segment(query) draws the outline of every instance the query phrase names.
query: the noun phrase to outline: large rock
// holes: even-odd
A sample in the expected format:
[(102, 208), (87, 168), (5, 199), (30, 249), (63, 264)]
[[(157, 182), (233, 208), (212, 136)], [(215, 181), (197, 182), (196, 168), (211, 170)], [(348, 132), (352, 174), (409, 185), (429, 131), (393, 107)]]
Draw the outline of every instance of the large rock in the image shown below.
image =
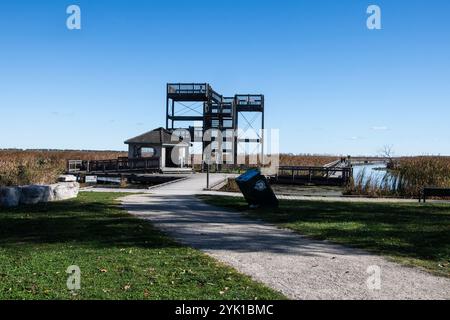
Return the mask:
[(52, 191), (52, 200), (50, 201), (56, 201), (65, 200), (69, 199), (76, 198), (78, 194), (80, 186), (79, 183), (75, 182), (63, 182), (65, 183), (60, 183), (54, 184), (50, 186)]
[(30, 205), (45, 202), (65, 200), (75, 198), (78, 196), (80, 185), (76, 182), (62, 182), (52, 185), (33, 185), (17, 187), (0, 187), (0, 207), (14, 207), (20, 204)]
[(77, 181), (77, 177), (73, 175), (61, 175), (58, 177), (58, 181), (61, 182), (75, 182)]
[(14, 207), (19, 205), (20, 199), (21, 191), (19, 187), (0, 187), (0, 207)]
[(30, 185), (28, 186), (24, 186), (20, 187), (21, 192), (20, 199), (20, 204), (35, 204), (43, 202), (53, 201), (53, 194), (51, 186), (41, 185)]

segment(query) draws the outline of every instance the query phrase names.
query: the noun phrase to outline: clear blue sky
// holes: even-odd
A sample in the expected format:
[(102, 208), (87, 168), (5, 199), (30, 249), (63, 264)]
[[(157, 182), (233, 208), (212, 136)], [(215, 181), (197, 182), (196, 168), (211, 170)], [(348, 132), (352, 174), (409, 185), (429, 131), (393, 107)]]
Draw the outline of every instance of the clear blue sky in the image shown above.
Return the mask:
[[(238, 92), (264, 93), (266, 98), (266, 127), (280, 129), (281, 151), (299, 153), (377, 154), (383, 145), (393, 145), (397, 155), (424, 154), (450, 154), (450, 0), (397, 0), (393, 1), (371, 0), (246, 1), (242, 0), (197, 1), (115, 1), (111, 0), (67, 1), (58, 0), (36, 1), (0, 1), (0, 148), (47, 148), (124, 149), (123, 140), (165, 124), (165, 82), (210, 82), (220, 93), (231, 94)], [(66, 7), (72, 4), (80, 5), (82, 12), (82, 31), (69, 31), (66, 27)], [(369, 31), (366, 27), (366, 8), (372, 3), (382, 8), (382, 31)]]

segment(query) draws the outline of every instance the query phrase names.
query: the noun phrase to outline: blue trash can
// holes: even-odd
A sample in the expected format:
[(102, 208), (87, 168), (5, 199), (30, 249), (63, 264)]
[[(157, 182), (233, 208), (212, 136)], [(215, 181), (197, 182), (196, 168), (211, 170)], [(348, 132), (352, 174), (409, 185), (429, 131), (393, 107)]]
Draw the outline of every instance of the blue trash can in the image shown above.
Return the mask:
[(244, 197), (250, 206), (271, 207), (278, 207), (278, 200), (264, 175), (262, 175), (259, 169), (250, 169), (240, 176), (236, 178), (236, 182), (244, 196)]

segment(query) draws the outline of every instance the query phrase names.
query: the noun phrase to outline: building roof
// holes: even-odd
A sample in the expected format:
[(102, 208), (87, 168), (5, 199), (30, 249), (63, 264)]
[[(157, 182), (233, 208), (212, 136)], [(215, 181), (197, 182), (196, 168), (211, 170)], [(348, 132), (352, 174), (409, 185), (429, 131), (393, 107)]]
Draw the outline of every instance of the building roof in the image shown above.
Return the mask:
[(179, 141), (173, 141), (171, 132), (161, 127), (160, 127), (153, 130), (127, 140), (123, 143), (128, 144), (143, 144), (154, 145), (171, 144), (175, 144)]

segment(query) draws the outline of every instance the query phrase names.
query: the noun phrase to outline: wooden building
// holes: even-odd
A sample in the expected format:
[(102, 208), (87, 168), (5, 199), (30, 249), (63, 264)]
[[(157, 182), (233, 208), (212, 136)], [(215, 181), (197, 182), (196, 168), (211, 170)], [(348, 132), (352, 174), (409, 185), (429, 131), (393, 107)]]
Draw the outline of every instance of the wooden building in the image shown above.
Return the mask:
[(190, 142), (184, 142), (182, 138), (175, 135), (170, 131), (161, 127), (124, 141), (128, 146), (128, 158), (130, 159), (159, 158), (160, 169), (169, 168), (182, 168), (190, 165), (190, 157), (189, 152)]

